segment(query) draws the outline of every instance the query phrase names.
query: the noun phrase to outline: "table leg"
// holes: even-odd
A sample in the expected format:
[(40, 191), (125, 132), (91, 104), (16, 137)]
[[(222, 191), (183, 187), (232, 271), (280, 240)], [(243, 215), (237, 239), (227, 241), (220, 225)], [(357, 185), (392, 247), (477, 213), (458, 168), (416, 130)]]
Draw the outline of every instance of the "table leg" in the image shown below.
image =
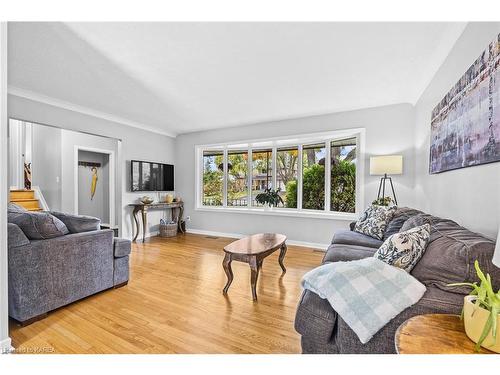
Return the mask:
[(259, 262), (255, 256), (254, 256), (250, 258), (250, 262), (249, 263), (251, 271), (251, 282), (252, 296), (254, 301), (258, 300), (257, 299), (256, 287), (260, 268), (259, 266)]
[(142, 235), (142, 241), (145, 242), (145, 237), (147, 225), (147, 212), (144, 208), (144, 210), (142, 210), (142, 224), (143, 228)]
[(233, 280), (233, 274), (231, 266), (232, 259), (231, 258), (231, 254), (227, 253), (226, 252), (223, 262), (223, 268), (226, 274), (228, 280), (223, 290), (223, 293), (226, 294)]
[(279, 263), (282, 269), (283, 273), (286, 273), (286, 269), (283, 263), (284, 258), (286, 254), (287, 248), (286, 244), (283, 244), (280, 250), (279, 261)]
[(184, 209), (182, 205), (179, 208), (178, 223), (178, 227), (180, 232), (183, 234), (186, 232), (184, 231), (183, 231), (182, 227), (183, 213)]
[(133, 241), (137, 241), (136, 240), (139, 234), (140, 226), (139, 228), (139, 223), (137, 218), (137, 214), (138, 210), (136, 209), (134, 209), (132, 214), (133, 220), (132, 225), (134, 228), (134, 222), (135, 224), (135, 228), (136, 232), (134, 237), (133, 240)]

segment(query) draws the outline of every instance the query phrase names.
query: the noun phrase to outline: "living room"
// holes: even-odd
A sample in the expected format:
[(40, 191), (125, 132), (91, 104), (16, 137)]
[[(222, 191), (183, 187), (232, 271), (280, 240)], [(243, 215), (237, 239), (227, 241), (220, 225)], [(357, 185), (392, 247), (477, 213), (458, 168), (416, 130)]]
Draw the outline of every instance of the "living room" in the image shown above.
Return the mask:
[[(1, 24), (1, 142), (0, 345), (4, 354), (333, 354), (321, 360), (331, 361), (345, 354), (499, 354), (500, 340), (496, 332), (500, 306), (500, 21), (458, 17), (443, 21), (401, 22), (298, 22), (135, 22), (50, 22), (29, 22), (6, 19)], [(466, 365), (476, 355), (460, 357)], [(448, 365), (445, 355), (434, 359)]]

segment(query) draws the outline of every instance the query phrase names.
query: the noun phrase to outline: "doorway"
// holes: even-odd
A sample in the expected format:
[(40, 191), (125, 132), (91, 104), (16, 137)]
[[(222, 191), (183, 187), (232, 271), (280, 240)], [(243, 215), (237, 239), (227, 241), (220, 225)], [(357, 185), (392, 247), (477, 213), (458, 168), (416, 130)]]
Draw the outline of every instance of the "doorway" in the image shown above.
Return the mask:
[(75, 146), (75, 200), (74, 198), (75, 206), (74, 210), (75, 214), (91, 216), (101, 219), (101, 223), (111, 227), (115, 226), (115, 182), (114, 159), (114, 152), (109, 150), (103, 150), (79, 146)]

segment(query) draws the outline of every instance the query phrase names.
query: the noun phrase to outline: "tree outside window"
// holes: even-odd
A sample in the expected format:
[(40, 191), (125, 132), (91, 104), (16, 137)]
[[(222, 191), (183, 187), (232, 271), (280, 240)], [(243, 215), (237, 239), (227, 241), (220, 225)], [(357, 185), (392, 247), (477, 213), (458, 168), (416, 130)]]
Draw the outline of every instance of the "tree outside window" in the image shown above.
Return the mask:
[(357, 150), (356, 145), (356, 138), (348, 138), (350, 139), (331, 141), (331, 195), (330, 210), (338, 212), (354, 213), (356, 205), (355, 193), (356, 191), (356, 154)]
[(248, 202), (248, 151), (242, 151), (230, 150), (228, 153), (228, 173), (227, 196), (227, 206), (237, 206), (235, 207), (247, 206)]
[(325, 168), (324, 164), (326, 153), (326, 148), (324, 143), (308, 145), (303, 146), (302, 159), (303, 165), (302, 188), (302, 209), (319, 210), (324, 210), (325, 206)]
[(276, 160), (277, 180), (277, 186), (280, 190), (280, 194), (284, 202), (284, 207), (289, 208), (297, 208), (297, 187), (298, 165), (298, 147), (290, 147), (288, 148), (281, 148), (277, 150)]
[(262, 206), (258, 203), (255, 200), (256, 195), (262, 192), (266, 189), (272, 188), (272, 149), (266, 149), (262, 150), (254, 150), (252, 153), (252, 206)]
[(202, 204), (205, 206), (223, 206), (223, 180), (224, 176), (223, 167), (223, 151), (203, 151), (203, 191)]

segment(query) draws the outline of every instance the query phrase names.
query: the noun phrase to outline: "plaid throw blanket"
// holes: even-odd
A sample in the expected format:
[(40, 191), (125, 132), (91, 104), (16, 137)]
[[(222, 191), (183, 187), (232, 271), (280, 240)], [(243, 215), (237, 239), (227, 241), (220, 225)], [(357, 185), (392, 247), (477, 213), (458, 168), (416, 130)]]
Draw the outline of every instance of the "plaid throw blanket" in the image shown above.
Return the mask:
[(368, 258), (360, 260), (345, 262), (337, 262), (325, 264), (305, 274), (302, 280), (302, 288), (310, 290), (317, 294), (322, 298), (327, 299), (333, 308), (357, 335), (363, 344), (367, 342), (392, 319), (404, 310), (419, 301), (426, 290), (425, 286), (412, 276), (403, 270), (389, 265), (375, 258)]

